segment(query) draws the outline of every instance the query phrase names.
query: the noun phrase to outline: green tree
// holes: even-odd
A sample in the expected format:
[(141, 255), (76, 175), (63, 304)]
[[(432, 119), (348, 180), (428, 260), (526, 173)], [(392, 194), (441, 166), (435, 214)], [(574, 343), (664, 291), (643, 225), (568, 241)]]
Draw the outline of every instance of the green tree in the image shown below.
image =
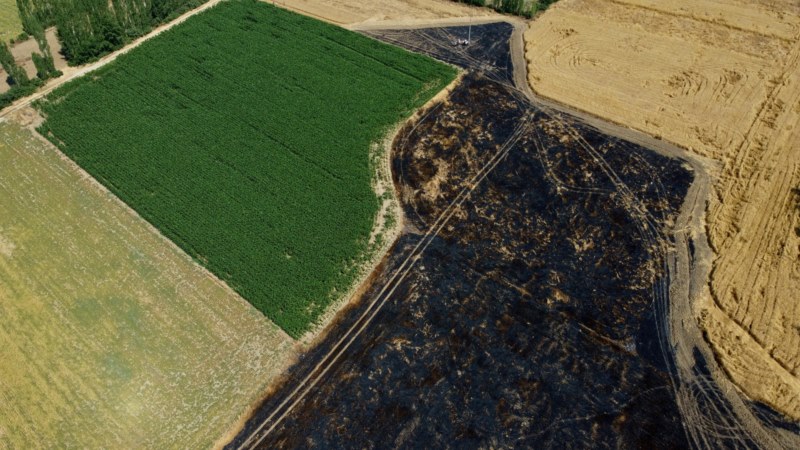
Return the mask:
[(16, 64), (16, 62), (8, 46), (5, 42), (0, 42), (0, 62), (8, 77), (9, 86), (22, 86), (27, 85), (30, 81), (24, 69)]
[[(16, 0), (26, 33), (33, 34), (35, 29), (56, 26), (62, 45), (62, 54), (73, 65), (82, 64), (98, 58), (121, 47), (127, 42), (148, 32), (155, 26), (173, 18), (179, 14), (206, 2), (208, 0)], [(42, 49), (42, 55), (46, 57), (49, 53)]]

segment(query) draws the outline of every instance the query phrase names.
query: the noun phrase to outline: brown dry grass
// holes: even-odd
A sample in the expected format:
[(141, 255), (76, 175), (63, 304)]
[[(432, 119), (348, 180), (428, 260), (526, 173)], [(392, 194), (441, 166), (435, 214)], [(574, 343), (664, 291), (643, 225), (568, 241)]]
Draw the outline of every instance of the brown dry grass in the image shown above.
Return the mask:
[(525, 36), (531, 86), (540, 94), (673, 142), (720, 162), (708, 213), (708, 235), (716, 255), (711, 276), (712, 298), (695, 309), (726, 372), (749, 396), (772, 405), (793, 418), (800, 419), (800, 240), (794, 231), (798, 221), (792, 189), (800, 183), (800, 3), (791, 0), (563, 0), (533, 23)]

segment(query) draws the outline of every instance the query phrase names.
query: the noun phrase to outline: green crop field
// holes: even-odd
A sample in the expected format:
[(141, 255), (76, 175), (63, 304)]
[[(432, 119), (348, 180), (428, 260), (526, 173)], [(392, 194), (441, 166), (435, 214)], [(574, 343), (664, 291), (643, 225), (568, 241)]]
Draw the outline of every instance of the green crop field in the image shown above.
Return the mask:
[(371, 185), (373, 174), (368, 151), (396, 124), (449, 83), (457, 71), (428, 58), (389, 46), (354, 33), (253, 0), (227, 1), (148, 42), (99, 71), (58, 89), (38, 106), (47, 118), (40, 131), (85, 169), (295, 338), (305, 332), (331, 301), (351, 285), (364, 256), (379, 204)]
[(17, 37), (22, 31), (22, 27), (17, 9), (16, 0), (0, 0), (0, 41), (7, 41)]

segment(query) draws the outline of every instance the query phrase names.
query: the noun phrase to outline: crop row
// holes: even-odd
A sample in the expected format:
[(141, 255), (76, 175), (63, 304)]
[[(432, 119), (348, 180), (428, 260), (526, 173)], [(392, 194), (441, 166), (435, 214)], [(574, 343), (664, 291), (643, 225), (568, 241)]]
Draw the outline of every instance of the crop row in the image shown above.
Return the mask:
[(293, 336), (303, 334), (335, 296), (352, 283), (379, 205), (372, 188), (368, 149), (396, 123), (449, 82), (455, 75), (453, 68), (330, 25), (251, 0), (225, 2), (154, 39), (88, 77), (63, 86), (38, 105), (47, 119), (40, 131), (111, 190)]

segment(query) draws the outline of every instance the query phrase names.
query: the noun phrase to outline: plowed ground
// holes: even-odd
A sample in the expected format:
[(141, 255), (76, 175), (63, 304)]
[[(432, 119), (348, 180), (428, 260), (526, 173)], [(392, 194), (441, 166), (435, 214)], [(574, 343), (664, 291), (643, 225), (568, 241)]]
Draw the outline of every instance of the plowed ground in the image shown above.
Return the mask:
[(795, 230), (798, 225), (797, 196), (792, 189), (800, 185), (800, 60), (800, 4), (791, 0), (693, 0), (563, 0), (532, 24), (525, 38), (531, 85), (538, 93), (619, 123), (668, 140), (716, 161), (714, 195), (710, 200), (708, 212), (708, 235), (716, 255), (713, 267), (710, 294), (695, 305), (695, 311), (727, 373), (752, 398), (765, 402), (796, 419), (800, 418), (800, 326), (800, 237)]

